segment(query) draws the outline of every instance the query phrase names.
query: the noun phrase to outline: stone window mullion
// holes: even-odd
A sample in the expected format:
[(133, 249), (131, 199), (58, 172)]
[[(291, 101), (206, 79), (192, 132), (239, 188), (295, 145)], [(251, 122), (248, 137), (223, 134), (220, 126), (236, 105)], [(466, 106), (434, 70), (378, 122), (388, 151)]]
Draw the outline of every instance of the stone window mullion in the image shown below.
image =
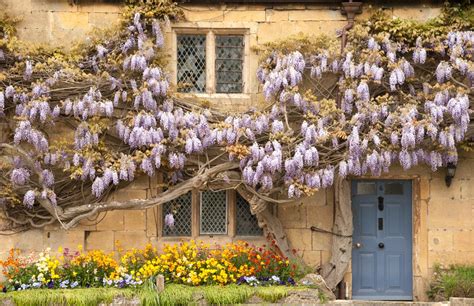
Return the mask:
[(215, 34), (213, 31), (209, 31), (206, 36), (206, 92), (210, 94), (215, 93), (215, 56), (216, 58), (215, 51)]

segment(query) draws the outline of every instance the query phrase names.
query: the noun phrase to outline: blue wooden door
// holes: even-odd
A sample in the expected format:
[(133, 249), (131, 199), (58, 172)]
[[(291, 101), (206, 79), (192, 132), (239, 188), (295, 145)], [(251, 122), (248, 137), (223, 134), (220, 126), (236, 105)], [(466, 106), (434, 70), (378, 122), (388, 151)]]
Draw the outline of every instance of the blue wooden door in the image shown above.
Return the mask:
[(411, 181), (397, 180), (357, 180), (352, 182), (352, 204), (354, 225), (352, 259), (352, 293), (353, 299), (378, 300), (412, 300), (412, 186)]

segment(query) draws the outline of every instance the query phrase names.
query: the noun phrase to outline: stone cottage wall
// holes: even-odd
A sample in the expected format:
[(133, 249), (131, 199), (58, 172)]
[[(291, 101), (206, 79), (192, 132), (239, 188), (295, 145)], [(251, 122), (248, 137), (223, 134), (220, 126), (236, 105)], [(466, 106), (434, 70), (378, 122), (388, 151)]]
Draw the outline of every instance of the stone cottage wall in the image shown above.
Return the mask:
[[(434, 173), (425, 168), (418, 168), (405, 172), (395, 169), (390, 173), (390, 178), (407, 178), (415, 180), (417, 188), (414, 193), (420, 218), (414, 219), (415, 225), (416, 260), (414, 270), (415, 280), (419, 285), (415, 294), (417, 299), (425, 299), (424, 290), (435, 263), (474, 263), (474, 154), (465, 154), (459, 165), (452, 187), (447, 188), (444, 183), (444, 170)], [(188, 28), (215, 29), (245, 29), (251, 48), (296, 33), (336, 35), (336, 31), (346, 24), (345, 17), (334, 7), (319, 5), (282, 5), (251, 5), (183, 6), (188, 21), (173, 25), (173, 29), (167, 29), (166, 42), (171, 55), (174, 51), (174, 31)], [(9, 236), (0, 236), (0, 258), (5, 257), (9, 249), (14, 247), (27, 251), (38, 251), (50, 246), (54, 251), (59, 246), (75, 248), (80, 245), (87, 249), (99, 248), (108, 251), (116, 250), (115, 240), (119, 240), (124, 248), (142, 247), (145, 243), (150, 242), (160, 247), (162, 243), (174, 241), (158, 237), (159, 210), (154, 208), (141, 211), (114, 211), (100, 214), (93, 219), (82, 222), (78, 227), (66, 232), (56, 225), (40, 230), (33, 230)], [(80, 0), (78, 5), (71, 5), (65, 0), (0, 0), (0, 8), (9, 14), (23, 18), (18, 25), (18, 34), (21, 39), (34, 42), (69, 46), (73, 40), (86, 38), (88, 32), (97, 27), (107, 27), (117, 22), (120, 15), (119, 6), (99, 1)], [(312, 226), (331, 231), (334, 215), (334, 189), (319, 191), (313, 197), (280, 206), (275, 210), (285, 228), (291, 244), (309, 265), (316, 267), (326, 263), (330, 256), (332, 238), (330, 234), (310, 231)], [(251, 106), (264, 104), (254, 73), (259, 57), (251, 50), (246, 50), (248, 88), (246, 93), (235, 97), (212, 95), (204, 96), (214, 105), (224, 111), (244, 110)], [(157, 196), (157, 179), (142, 178), (112, 196), (114, 201)], [(421, 4), (416, 6), (385, 6), (391, 15), (420, 20), (435, 16), (440, 12), (439, 7)], [(209, 241), (226, 242), (232, 240), (228, 237), (200, 237)], [(349, 270), (346, 279), (350, 283), (351, 274)], [(369, 15), (365, 9), (362, 17)], [(175, 69), (170, 62), (170, 70)], [(263, 240), (256, 239), (257, 244)]]

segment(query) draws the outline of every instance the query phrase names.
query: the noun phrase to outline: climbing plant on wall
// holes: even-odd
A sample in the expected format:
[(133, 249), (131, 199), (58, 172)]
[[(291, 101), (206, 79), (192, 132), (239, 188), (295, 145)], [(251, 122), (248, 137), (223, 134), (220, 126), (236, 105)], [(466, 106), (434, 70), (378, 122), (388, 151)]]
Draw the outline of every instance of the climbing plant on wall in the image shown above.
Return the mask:
[[(31, 48), (15, 38), (13, 28), (8, 22), (0, 22), (0, 121), (11, 130), (0, 147), (0, 195), (4, 213), (14, 224), (41, 227), (57, 221), (67, 230), (83, 219), (104, 211), (119, 209), (142, 209), (159, 205), (195, 189), (218, 188), (235, 188), (248, 200), (268, 234), (274, 237), (284, 254), (289, 250), (281, 224), (267, 209), (267, 204), (287, 202), (294, 198), (312, 195), (319, 189), (331, 186), (336, 177), (370, 175), (379, 176), (397, 162), (405, 169), (424, 164), (434, 171), (458, 160), (457, 146), (466, 141), (471, 110), (469, 105), (474, 77), (474, 39), (472, 15), (456, 7), (447, 7), (440, 17), (425, 23), (386, 18), (381, 11), (376, 13), (367, 21), (357, 24), (349, 34), (348, 46), (341, 51), (334, 40), (324, 37), (288, 38), (281, 42), (269, 44), (259, 50), (262, 60), (257, 73), (267, 103), (265, 107), (231, 115), (206, 107), (196, 99), (184, 98), (176, 93), (166, 72), (163, 29), (184, 16), (176, 5), (165, 0), (149, 4), (133, 4), (124, 8), (123, 20), (118, 29), (109, 30), (67, 52), (61, 49)], [(109, 193), (126, 186), (142, 175), (161, 175), (169, 185), (157, 198), (107, 202)]]

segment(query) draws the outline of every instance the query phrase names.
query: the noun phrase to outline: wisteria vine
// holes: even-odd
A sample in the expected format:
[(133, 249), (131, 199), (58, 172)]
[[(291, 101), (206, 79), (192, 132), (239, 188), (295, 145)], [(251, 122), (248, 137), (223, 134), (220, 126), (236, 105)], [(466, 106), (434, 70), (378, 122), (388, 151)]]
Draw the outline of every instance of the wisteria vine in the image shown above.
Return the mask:
[(412, 43), (391, 38), (387, 33), (360, 24), (350, 34), (349, 44), (342, 53), (326, 46), (305, 51), (275, 49), (266, 52), (257, 73), (268, 107), (229, 116), (222, 115), (218, 110), (206, 109), (176, 95), (162, 61), (164, 41), (163, 28), (182, 15), (174, 4), (163, 2), (161, 6), (138, 5), (128, 9), (120, 31), (105, 36), (84, 47), (80, 56), (73, 58), (64, 54), (51, 60), (48, 53), (21, 54), (8, 43), (13, 37), (5, 32), (0, 47), (0, 65), (7, 78), (0, 81), (0, 114), (12, 131), (12, 136), (0, 145), (2, 152), (0, 195), (6, 215), (16, 223), (40, 227), (57, 220), (74, 225), (81, 219), (99, 211), (154, 205), (159, 202), (133, 201), (127, 206), (103, 204), (109, 192), (125, 186), (141, 175), (163, 175), (170, 191), (197, 177), (230, 183), (227, 175), (217, 176), (230, 170), (239, 175), (234, 185), (243, 184), (266, 201), (307, 196), (332, 185), (336, 177), (371, 175), (379, 176), (397, 162), (406, 170), (425, 163), (434, 171), (458, 160), (457, 145), (466, 139), (471, 116), (470, 101), (474, 79), (474, 32), (457, 27), (430, 40), (420, 36)]

